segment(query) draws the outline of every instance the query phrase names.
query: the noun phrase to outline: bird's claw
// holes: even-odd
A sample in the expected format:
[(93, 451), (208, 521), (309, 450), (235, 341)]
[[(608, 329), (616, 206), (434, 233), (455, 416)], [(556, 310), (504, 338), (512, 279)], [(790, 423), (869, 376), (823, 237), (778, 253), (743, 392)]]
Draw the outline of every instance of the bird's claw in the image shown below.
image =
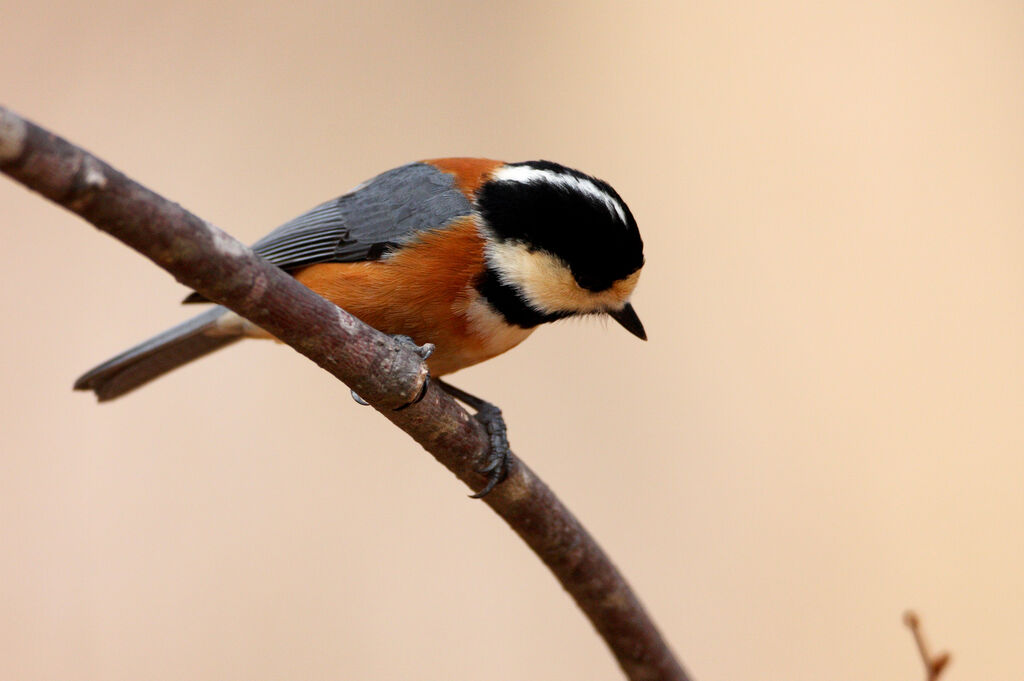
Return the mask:
[(511, 452), (507, 436), (507, 430), (500, 409), (494, 405), (488, 403), (479, 409), (475, 417), (485, 428), (489, 437), (489, 449), (486, 464), (477, 472), (488, 477), (488, 481), (484, 488), (469, 497), (476, 499), (484, 497), (507, 477), (511, 456)]
[(391, 337), (402, 344), (408, 346), (424, 361), (428, 359), (433, 353), (436, 346), (432, 343), (425, 343), (421, 345), (416, 344), (412, 338), (406, 335), (396, 334)]

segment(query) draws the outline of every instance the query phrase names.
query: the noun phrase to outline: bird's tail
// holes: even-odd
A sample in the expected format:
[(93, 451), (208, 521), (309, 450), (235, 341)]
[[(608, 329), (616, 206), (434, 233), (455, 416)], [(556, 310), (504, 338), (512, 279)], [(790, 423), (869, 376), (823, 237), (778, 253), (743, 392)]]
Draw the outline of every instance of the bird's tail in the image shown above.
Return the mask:
[(159, 376), (191, 361), (239, 340), (243, 336), (216, 330), (218, 320), (229, 311), (220, 305), (164, 332), (102, 363), (81, 376), (74, 384), (75, 390), (93, 390), (100, 401), (114, 399), (142, 385)]

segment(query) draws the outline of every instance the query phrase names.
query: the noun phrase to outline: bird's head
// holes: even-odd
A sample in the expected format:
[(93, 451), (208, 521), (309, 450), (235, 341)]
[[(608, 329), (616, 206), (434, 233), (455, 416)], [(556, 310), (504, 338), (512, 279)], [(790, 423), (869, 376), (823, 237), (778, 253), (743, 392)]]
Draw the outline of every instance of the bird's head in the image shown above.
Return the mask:
[(636, 336), (646, 341), (645, 331), (629, 301), (644, 263), (643, 246), (637, 225), (628, 207), (608, 183), (546, 160), (501, 165), (476, 193), (476, 206), (487, 241), (485, 249), (487, 272), (479, 287), (481, 292), (511, 323), (526, 327), (574, 315), (607, 314)]

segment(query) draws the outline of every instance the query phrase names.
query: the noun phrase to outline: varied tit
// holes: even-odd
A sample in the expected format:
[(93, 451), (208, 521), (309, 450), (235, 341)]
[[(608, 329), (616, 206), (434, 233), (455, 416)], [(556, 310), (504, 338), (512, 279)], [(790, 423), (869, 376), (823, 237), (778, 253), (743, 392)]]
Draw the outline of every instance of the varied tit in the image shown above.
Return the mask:
[[(547, 160), (511, 163), (483, 159), (453, 158), (412, 163), (389, 171), (275, 229), (252, 246), (255, 252), (288, 272), (309, 288), (381, 331), (410, 338), (424, 348), (435, 348), (425, 360), (434, 379), (497, 356), (519, 344), (541, 324), (579, 315), (607, 314), (640, 339), (647, 338), (630, 300), (644, 262), (641, 237), (630, 209), (607, 183)], [(101, 364), (78, 379), (75, 389), (93, 390), (101, 401), (113, 399), (183, 364), (246, 337), (270, 337), (267, 333), (225, 308), (217, 306)], [(503, 478), (508, 451), (499, 409), (440, 380), (436, 381), (451, 394), (475, 409), (492, 436), (489, 482), (482, 496)], [(197, 293), (184, 302), (206, 302)]]

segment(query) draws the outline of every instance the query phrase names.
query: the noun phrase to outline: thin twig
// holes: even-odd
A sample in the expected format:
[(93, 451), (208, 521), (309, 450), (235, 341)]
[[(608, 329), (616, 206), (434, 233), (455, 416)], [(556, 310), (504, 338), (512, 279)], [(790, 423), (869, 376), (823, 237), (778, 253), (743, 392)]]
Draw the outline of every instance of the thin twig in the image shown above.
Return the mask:
[(952, 656), (947, 652), (941, 652), (934, 656), (930, 652), (922, 632), (918, 615), (913, 611), (904, 612), (904, 623), (911, 631), (925, 668), (926, 681), (938, 681), (939, 677), (950, 661)]
[[(323, 299), (219, 229), (138, 184), (91, 154), (0, 106), (0, 171), (66, 208), (145, 255), (189, 287), (245, 317), (312, 360), (345, 383), (408, 434), (475, 491), (481, 489), (487, 480), (476, 472), (485, 463), (488, 439), (479, 423), (437, 386), (430, 384), (422, 401), (407, 410), (395, 411), (394, 407), (410, 402), (419, 393), (428, 374), (422, 361), (411, 351)], [(487, 504), (509, 524), (553, 572), (605, 640), (629, 679), (636, 681), (686, 681), (688, 677), (620, 573), (589, 534), (543, 482), (524, 463), (512, 457), (508, 479), (484, 499)]]

